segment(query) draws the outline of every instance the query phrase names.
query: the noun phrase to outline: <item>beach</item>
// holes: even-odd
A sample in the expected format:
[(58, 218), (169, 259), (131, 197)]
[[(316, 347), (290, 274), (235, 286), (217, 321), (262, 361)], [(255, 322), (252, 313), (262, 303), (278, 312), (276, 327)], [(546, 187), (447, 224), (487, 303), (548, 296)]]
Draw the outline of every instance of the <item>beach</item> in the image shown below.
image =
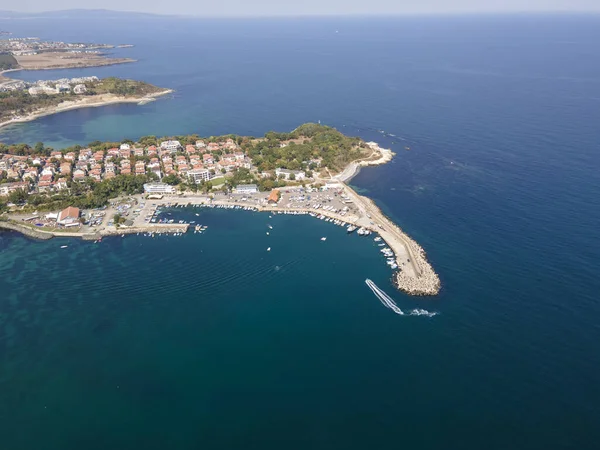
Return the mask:
[(172, 89), (167, 89), (162, 91), (140, 97), (126, 97), (113, 94), (104, 94), (92, 96), (83, 96), (74, 101), (66, 101), (54, 107), (42, 109), (22, 117), (2, 122), (0, 122), (0, 128), (10, 125), (32, 121), (42, 117), (76, 109), (105, 106), (113, 104), (128, 103), (146, 103), (154, 100), (158, 97), (173, 93)]

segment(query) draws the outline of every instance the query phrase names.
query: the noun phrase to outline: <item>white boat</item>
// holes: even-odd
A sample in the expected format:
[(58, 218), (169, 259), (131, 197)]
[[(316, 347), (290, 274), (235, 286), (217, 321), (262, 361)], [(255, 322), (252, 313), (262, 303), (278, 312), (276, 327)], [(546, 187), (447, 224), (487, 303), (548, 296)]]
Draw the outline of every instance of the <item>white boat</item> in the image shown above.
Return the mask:
[(378, 242), (382, 240), (382, 238), (378, 236), (379, 237), (375, 237), (374, 240), (376, 242)]
[(268, 252), (271, 251), (271, 247), (268, 247), (267, 250)]
[(59, 248), (63, 249), (69, 247), (66, 245), (64, 245)]
[(270, 225), (268, 225), (269, 230), (270, 229), (272, 229), (274, 228)]
[(269, 235), (271, 233), (267, 232), (266, 231), (266, 235)]
[(351, 226), (348, 226), (347, 231), (348, 233), (352, 233), (358, 228), (355, 226), (350, 225)]
[(326, 241), (327, 238), (326, 237), (322, 237), (321, 240), (322, 241)]

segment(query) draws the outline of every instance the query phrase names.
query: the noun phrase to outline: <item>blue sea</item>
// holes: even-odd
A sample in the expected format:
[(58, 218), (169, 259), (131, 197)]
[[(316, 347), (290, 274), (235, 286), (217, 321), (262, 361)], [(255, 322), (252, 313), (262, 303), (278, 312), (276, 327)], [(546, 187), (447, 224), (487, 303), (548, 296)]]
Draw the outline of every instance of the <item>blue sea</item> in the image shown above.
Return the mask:
[[(408, 297), (393, 288), (391, 274), (375, 243), (313, 218), (217, 210), (174, 209), (173, 216), (209, 225), (207, 233), (151, 238), (142, 236), (114, 237), (97, 244), (73, 240), (33, 241), (12, 233), (0, 233), (0, 448), (8, 450), (135, 449), (596, 449), (600, 444), (600, 175), (600, 16), (511, 16), (218, 20), (137, 17), (85, 20), (52, 19), (0, 20), (0, 29), (56, 40), (135, 44), (112, 54), (138, 59), (138, 63), (88, 69), (13, 73), (16, 78), (31, 80), (83, 75), (128, 77), (175, 89), (175, 93), (145, 106), (121, 105), (68, 112), (0, 130), (2, 142), (44, 142), (58, 148), (92, 141), (194, 133), (260, 135), (270, 130), (288, 131), (307, 121), (317, 121), (393, 149), (397, 154), (391, 164), (362, 170), (351, 182), (422, 245), (442, 281), (442, 292), (434, 298)], [(407, 312), (418, 307), (439, 313), (433, 317), (397, 315), (382, 305), (364, 283), (369, 277)]]

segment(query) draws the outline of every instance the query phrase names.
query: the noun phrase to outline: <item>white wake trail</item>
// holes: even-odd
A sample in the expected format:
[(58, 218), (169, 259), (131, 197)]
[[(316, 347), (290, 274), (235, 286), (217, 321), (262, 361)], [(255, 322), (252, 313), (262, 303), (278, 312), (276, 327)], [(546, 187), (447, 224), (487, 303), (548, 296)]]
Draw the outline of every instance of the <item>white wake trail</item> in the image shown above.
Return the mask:
[(414, 309), (407, 313), (406, 313), (399, 308), (392, 298), (377, 286), (370, 279), (366, 279), (365, 282), (366, 284), (380, 301), (383, 305), (390, 309), (394, 312), (399, 315), (424, 316), (428, 317), (432, 317), (438, 314), (437, 312), (431, 312), (424, 309)]

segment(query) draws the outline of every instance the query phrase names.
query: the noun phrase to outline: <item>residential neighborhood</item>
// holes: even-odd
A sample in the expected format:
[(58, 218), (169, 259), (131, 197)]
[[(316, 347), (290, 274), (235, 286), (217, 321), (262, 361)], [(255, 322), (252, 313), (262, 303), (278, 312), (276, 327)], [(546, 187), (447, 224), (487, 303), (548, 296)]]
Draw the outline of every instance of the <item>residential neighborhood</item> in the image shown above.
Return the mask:
[[(124, 143), (117, 147), (94, 151), (90, 148), (83, 148), (77, 151), (51, 151), (49, 155), (20, 155), (4, 154), (0, 156), (0, 196), (6, 196), (17, 190), (23, 190), (29, 193), (49, 193), (58, 192), (67, 188), (71, 182), (101, 181), (121, 175), (148, 175), (157, 182), (170, 175), (192, 184), (196, 184), (225, 178), (235, 171), (242, 168), (255, 172), (258, 177), (301, 181), (307, 179), (306, 172), (278, 168), (274, 171), (257, 174), (250, 158), (232, 138), (221, 141), (196, 140), (195, 145), (183, 145), (177, 140), (158, 141), (156, 145), (143, 146), (139, 144)], [(174, 189), (166, 183), (148, 183), (147, 193), (171, 193)], [(239, 186), (240, 190), (255, 191), (256, 185)]]
[(42, 94), (53, 95), (64, 93), (85, 94), (87, 91), (86, 83), (94, 82), (98, 82), (99, 78), (95, 76), (89, 76), (85, 77), (79, 77), (70, 79), (66, 78), (55, 80), (39, 80), (35, 82), (28, 82), (20, 80), (10, 80), (0, 84), (0, 92), (25, 91), (33, 96)]

